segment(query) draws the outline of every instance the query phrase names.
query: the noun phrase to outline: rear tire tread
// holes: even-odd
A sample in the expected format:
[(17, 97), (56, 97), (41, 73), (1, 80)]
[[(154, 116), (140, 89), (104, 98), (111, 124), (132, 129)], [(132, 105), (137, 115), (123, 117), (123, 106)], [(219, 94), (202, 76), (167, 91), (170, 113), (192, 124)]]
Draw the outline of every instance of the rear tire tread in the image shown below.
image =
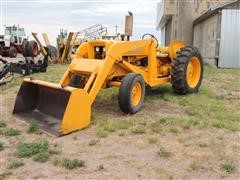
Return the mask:
[[(203, 65), (202, 58), (199, 52), (196, 47), (192, 47), (188, 46), (184, 48), (181, 48), (179, 52), (177, 52), (176, 58), (173, 63), (172, 65), (171, 78), (172, 87), (175, 93), (182, 95), (189, 93), (199, 92), (198, 91), (201, 84), (203, 72)], [(186, 71), (188, 63), (192, 57), (196, 57), (199, 59), (201, 67), (201, 73), (200, 78), (198, 83), (194, 88), (190, 88), (187, 83), (186, 76)]]

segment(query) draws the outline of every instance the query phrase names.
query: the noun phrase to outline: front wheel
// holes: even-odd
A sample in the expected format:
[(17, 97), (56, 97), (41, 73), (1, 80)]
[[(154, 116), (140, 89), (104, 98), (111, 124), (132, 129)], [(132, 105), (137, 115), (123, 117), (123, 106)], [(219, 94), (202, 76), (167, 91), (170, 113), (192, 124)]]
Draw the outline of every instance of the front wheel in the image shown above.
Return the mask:
[(128, 113), (132, 114), (136, 113), (141, 109), (145, 95), (145, 83), (141, 75), (134, 73), (128, 73), (127, 76), (126, 74), (122, 80), (122, 81), (121, 85), (119, 89), (119, 104), (120, 108), (124, 113)]
[(171, 81), (173, 90), (178, 94), (182, 94), (181, 95), (189, 93), (193, 93), (198, 92), (199, 89), (201, 84), (203, 73), (203, 63), (202, 58), (197, 48), (193, 47), (184, 47), (186, 48), (181, 48), (181, 49), (177, 54), (176, 58), (173, 63), (172, 65), (171, 76)]

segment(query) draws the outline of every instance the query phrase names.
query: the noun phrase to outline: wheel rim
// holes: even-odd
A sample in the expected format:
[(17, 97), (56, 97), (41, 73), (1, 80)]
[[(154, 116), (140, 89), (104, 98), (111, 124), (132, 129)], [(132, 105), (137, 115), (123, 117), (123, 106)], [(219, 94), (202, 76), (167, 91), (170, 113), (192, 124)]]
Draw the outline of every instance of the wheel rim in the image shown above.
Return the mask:
[(201, 65), (199, 59), (197, 57), (193, 57), (189, 62), (187, 68), (187, 81), (188, 85), (192, 88), (196, 87), (196, 86), (198, 83), (200, 79), (201, 73)]
[(137, 106), (139, 103), (141, 99), (142, 94), (142, 90), (141, 85), (138, 81), (137, 84), (136, 82), (132, 89), (131, 100), (131, 101), (134, 106)]
[(34, 55), (37, 55), (38, 51), (38, 48), (36, 44), (34, 44), (33, 47), (33, 51)]
[(13, 57), (16, 57), (17, 55), (17, 50), (14, 50), (13, 53)]

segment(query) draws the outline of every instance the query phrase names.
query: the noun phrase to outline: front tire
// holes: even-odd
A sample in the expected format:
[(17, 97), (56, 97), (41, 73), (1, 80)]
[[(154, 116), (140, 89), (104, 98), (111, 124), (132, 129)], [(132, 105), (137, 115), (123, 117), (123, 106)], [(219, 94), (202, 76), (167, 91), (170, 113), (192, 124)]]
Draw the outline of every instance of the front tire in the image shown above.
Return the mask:
[(119, 105), (121, 110), (125, 113), (135, 114), (136, 113), (142, 108), (143, 102), (145, 95), (145, 83), (141, 75), (140, 74), (132, 73), (128, 73), (127, 76), (126, 74), (122, 80), (122, 81), (121, 85), (119, 89), (119, 98), (118, 96), (119, 101)]
[(203, 63), (202, 58), (197, 48), (193, 47), (184, 47), (186, 48), (181, 48), (180, 52), (178, 52), (176, 58), (173, 63), (172, 65), (171, 78), (172, 87), (175, 93), (182, 95), (189, 93), (194, 93), (199, 91), (199, 88), (201, 84), (203, 73)]

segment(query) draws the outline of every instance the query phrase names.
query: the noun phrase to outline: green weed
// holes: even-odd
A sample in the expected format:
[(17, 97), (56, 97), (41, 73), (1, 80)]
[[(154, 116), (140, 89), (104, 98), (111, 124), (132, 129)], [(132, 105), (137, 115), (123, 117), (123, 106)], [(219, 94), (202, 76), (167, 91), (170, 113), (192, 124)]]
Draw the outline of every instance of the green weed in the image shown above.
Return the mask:
[(81, 160), (75, 159), (71, 160), (69, 159), (64, 159), (63, 162), (63, 166), (67, 169), (72, 169), (80, 167), (83, 167), (85, 164), (85, 162)]
[(171, 156), (171, 152), (170, 152), (164, 148), (162, 146), (158, 152), (158, 155), (161, 157), (167, 158)]
[(156, 138), (151, 138), (147, 141), (151, 144), (156, 144), (158, 141), (158, 139)]
[(63, 162), (62, 158), (58, 155), (54, 155), (52, 158), (52, 160), (51, 160), (53, 165), (56, 166), (58, 166), (62, 164)]
[(30, 133), (34, 133), (39, 134), (40, 132), (39, 126), (38, 125), (36, 121), (31, 121), (31, 123), (29, 125), (27, 132)]
[(37, 153), (37, 154), (33, 156), (33, 160), (35, 161), (42, 162), (42, 163), (47, 161), (49, 157), (49, 154), (46, 152), (39, 152), (41, 153)]
[(120, 136), (126, 136), (126, 132), (122, 131), (117, 134)]
[(97, 167), (97, 170), (100, 171), (105, 169), (103, 164), (99, 164)]
[(17, 149), (17, 153), (19, 157), (29, 157), (35, 155), (39, 153), (47, 152), (49, 147), (49, 145), (47, 141), (39, 141), (41, 142), (26, 143), (22, 143), (22, 142), (18, 144)]
[(208, 144), (204, 142), (201, 142), (197, 145), (202, 148), (209, 146), (208, 145)]
[(8, 176), (12, 175), (12, 172), (10, 171), (6, 171), (0, 174), (0, 180), (5, 180)]
[(226, 163), (222, 164), (220, 169), (223, 171), (228, 172), (226, 173), (231, 173), (236, 169), (236, 165), (232, 162), (224, 162)]
[(89, 146), (93, 146), (97, 144), (99, 141), (99, 140), (92, 139), (88, 144)]
[(156, 170), (157, 172), (160, 176), (160, 178), (158, 179), (171, 180), (173, 179), (173, 175), (168, 171), (163, 168), (159, 167), (161, 168), (157, 168)]
[(6, 123), (5, 122), (0, 120), (0, 128), (5, 127), (6, 127)]
[(0, 142), (0, 151), (3, 151), (5, 149), (4, 144), (3, 142)]
[(108, 136), (108, 135), (107, 131), (103, 130), (104, 129), (99, 129), (96, 133), (97, 136), (101, 138), (104, 138)]
[(5, 136), (15, 136), (20, 135), (20, 131), (18, 129), (10, 128), (6, 128), (3, 133), (4, 133)]
[(23, 160), (19, 159), (13, 159), (15, 160), (11, 160), (8, 166), (8, 169), (15, 169), (19, 167), (24, 166), (24, 164)]
[(179, 129), (175, 127), (171, 128), (170, 127), (170, 132), (174, 134), (176, 134), (180, 133)]
[(145, 127), (141, 126), (139, 126), (135, 128), (132, 130), (132, 133), (137, 134), (142, 134), (146, 133), (146, 131)]

